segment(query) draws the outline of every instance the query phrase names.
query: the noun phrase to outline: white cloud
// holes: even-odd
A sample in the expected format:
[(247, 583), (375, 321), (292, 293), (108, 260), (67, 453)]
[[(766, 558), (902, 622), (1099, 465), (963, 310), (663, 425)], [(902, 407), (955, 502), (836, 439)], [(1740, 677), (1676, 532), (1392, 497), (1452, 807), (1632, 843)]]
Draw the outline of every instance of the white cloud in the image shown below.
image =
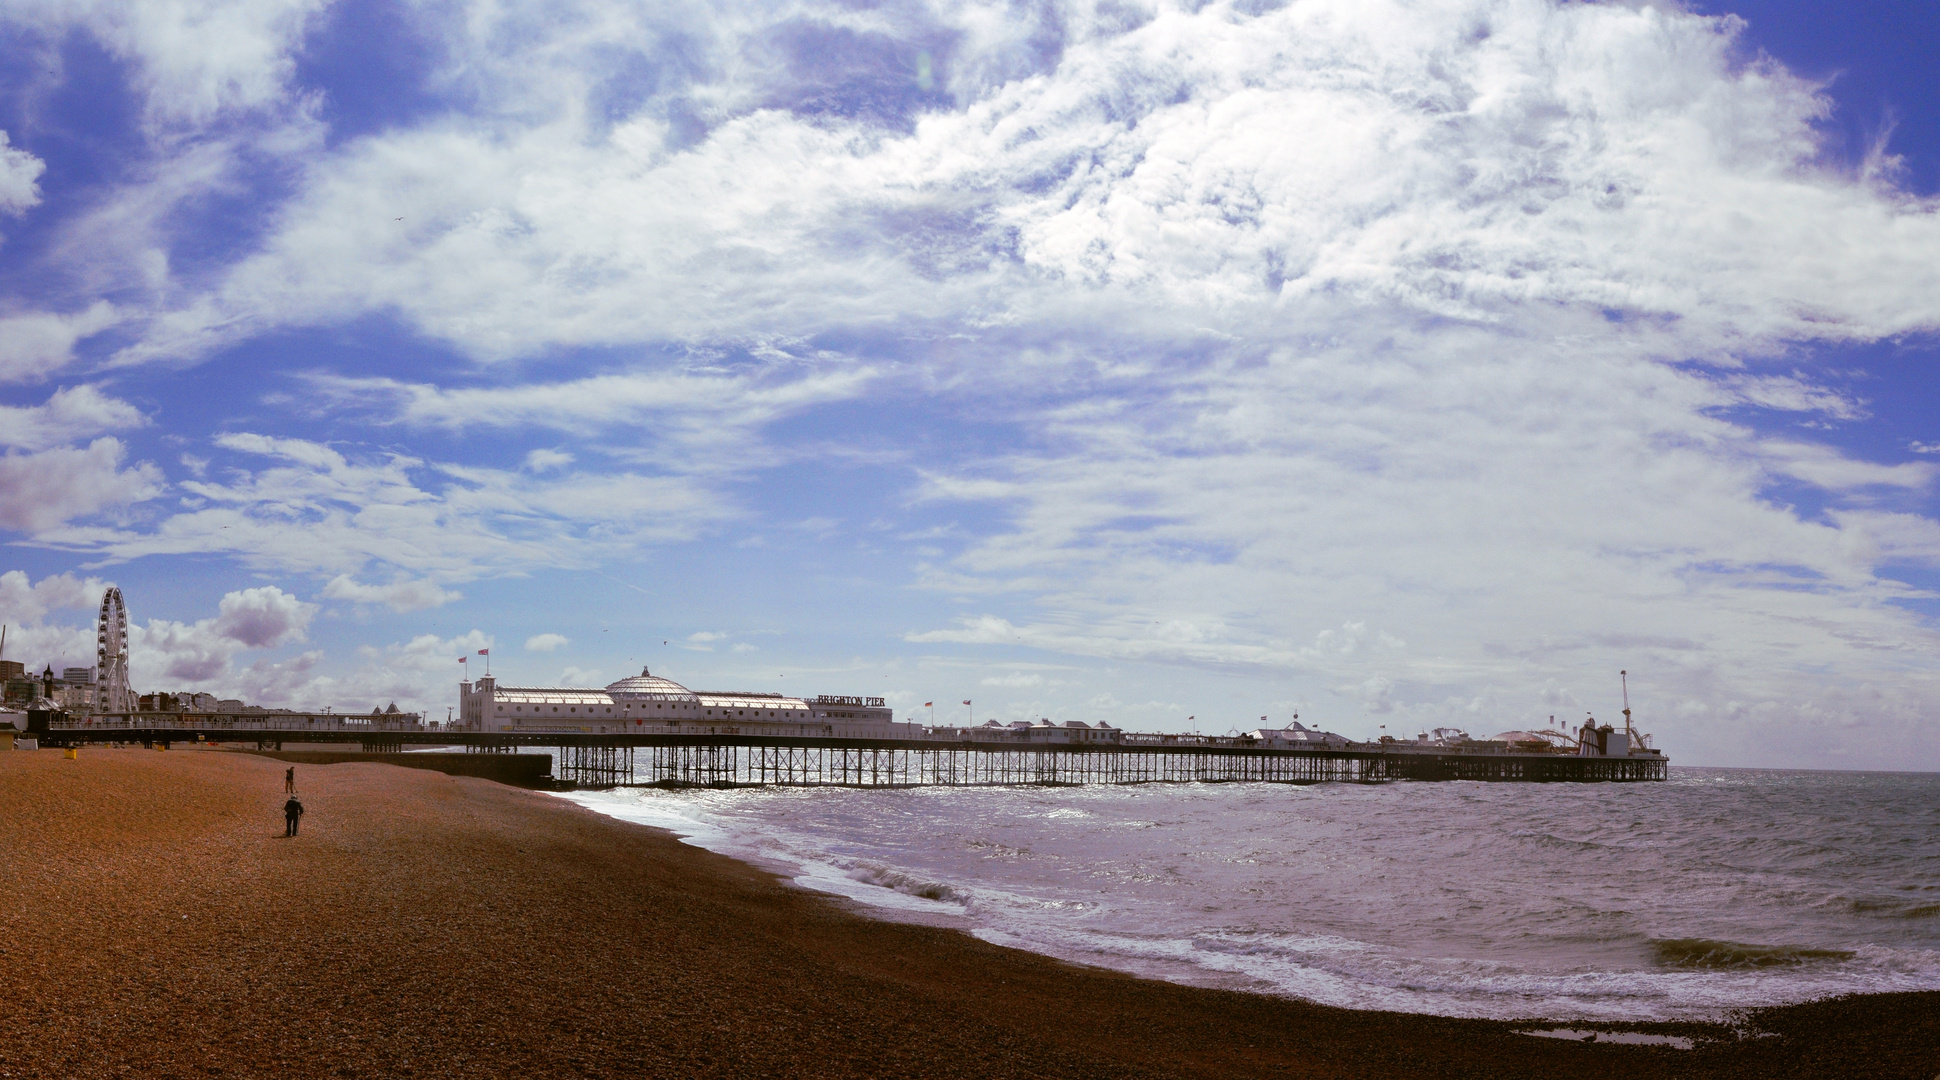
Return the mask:
[(250, 648), (268, 648), (294, 640), (300, 640), (316, 608), (272, 585), (225, 594), (220, 604), (220, 614), (212, 625), (216, 633)]
[(344, 600), (362, 604), (382, 604), (399, 613), (436, 608), (463, 598), (461, 593), (442, 588), (430, 580), (402, 578), (383, 585), (368, 585), (359, 583), (346, 573), (329, 581), (321, 593), (326, 598)]
[(527, 471), (539, 473), (571, 465), (576, 459), (572, 454), (552, 449), (541, 448), (530, 451), (526, 456), (524, 466)]
[(91, 617), (107, 584), (96, 578), (79, 579), (70, 574), (50, 575), (34, 583), (24, 571), (14, 570), (0, 573), (0, 623), (7, 624), (4, 659), (20, 661), (35, 671), (48, 664), (59, 674), (66, 666), (92, 666), (95, 661), (96, 636), (91, 621), (84, 625), (44, 621), (56, 613), (78, 610)]
[(64, 609), (92, 609), (97, 607), (107, 584), (97, 578), (77, 579), (71, 574), (50, 575), (34, 583), (24, 571), (14, 570), (0, 575), (0, 621), (17, 626), (23, 624), (36, 625), (52, 612)]
[[(189, 480), (180, 485), (197, 503), (149, 528), (81, 527), (42, 531), (40, 542), (120, 560), (158, 554), (231, 553), (250, 566), (351, 576), (372, 565), (388, 567), (402, 581), (413, 576), (455, 581), (546, 566), (589, 566), (602, 554), (652, 542), (688, 538), (729, 516), (729, 510), (697, 483), (678, 477), (578, 474), (543, 482), (516, 472), (429, 462), (392, 453), (355, 461), (332, 447), (305, 440), (239, 433), (218, 437), (216, 445), (254, 468), (232, 468), (224, 480)], [(363, 586), (347, 579), (331, 597), (421, 605), (444, 595), (418, 586)], [(6, 462), (23, 459), (0, 458), (0, 490), (4, 490)]]
[[(1394, 713), (1426, 723), (1481, 697), (1503, 721), (1540, 720), (1545, 686), (1559, 679), (1604, 690), (1621, 666), (1649, 687), (1654, 729), (1680, 743), (1685, 759), (1744, 760), (1762, 736), (1717, 712), (1718, 701), (1770, 707), (1769, 724), (1861, 723), (1878, 746), (1910, 744), (1926, 681), (1912, 674), (1940, 638), (1903, 604), (1926, 594), (1880, 574), (1881, 565), (1940, 567), (1940, 525), (1892, 502), (1922, 493), (1934, 475), (1926, 464), (1881, 466), (1801, 443), (1767, 439), (1709, 414), (1723, 389), (1699, 376), (1633, 356), (1623, 345), (1574, 343), (1567, 370), (1546, 366), (1550, 338), (1515, 344), (1488, 330), (1439, 327), (1368, 342), (1345, 330), (1330, 343), (1282, 349), (1261, 360), (1175, 377), (1162, 395), (1146, 380), (1107, 385), (1011, 456), (930, 479), (931, 497), (1001, 506), (1009, 523), (932, 571), (931, 583), (975, 605), (955, 626), (910, 634), (911, 641), (1036, 647), (1063, 653), (1297, 678), (1337, 696), (1329, 708)], [(1833, 500), (1824, 517), (1799, 515), (1765, 496), (1777, 479), (1805, 479)], [(1795, 762), (1823, 750), (1830, 735), (1799, 733)]]
[(45, 163), (34, 155), (11, 145), (8, 133), (0, 129), (0, 213), (20, 213), (40, 203), (40, 196), (37, 181), (45, 169)]
[(524, 644), (525, 650), (531, 652), (552, 652), (563, 646), (569, 644), (569, 638), (556, 633), (543, 633), (528, 638)]
[(1864, 403), (1817, 385), (1802, 375), (1787, 376), (1736, 376), (1721, 380), (1721, 385), (1739, 396), (1743, 404), (1769, 409), (1796, 412), (1816, 412), (1837, 420), (1859, 420), (1867, 417)]
[[(974, 4), (869, 25), (886, 67), (902, 36), (964, 35), (951, 67), (956, 108), (883, 116), (755, 107), (810, 76), (788, 62), (768, 72), (711, 60), (761, 51), (785, 27), (871, 20), (834, 7), (726, 11), (681, 25), (700, 68), (708, 128), (698, 143), (666, 118), (673, 101), (652, 98), (614, 123), (579, 106), (615, 51), (666, 41), (665, 18), (579, 4), (541, 20), (520, 4), (496, 6), (450, 26), (489, 99), (513, 106), (492, 121), (395, 129), (318, 160), (280, 230), (219, 287), (172, 312), (131, 355), (171, 355), (265, 328), (385, 309), (482, 357), (511, 357), (562, 344), (760, 338), (946, 317), (971, 330), (1049, 322), (1156, 329), (1193, 315), (1234, 331), (1283, 324), (1306, 300), (1348, 296), (1485, 322), (1530, 302), (1579, 304), (1684, 320), (1679, 332), (1708, 351), (1772, 337), (1865, 338), (1934, 326), (1939, 230), (1931, 206), (1820, 166), (1813, 125), (1824, 109), (1812, 86), (1769, 64), (1740, 64), (1733, 20), (1611, 5), (1553, 5), (1530, 0), (1363, 3), (1335, 0), (1248, 14), (1228, 4), (1158, 9), (1131, 29), (1081, 8), (1041, 16), (1064, 43), (1055, 65), (1015, 79), (1018, 42), (972, 29), (1033, 16)], [(382, 215), (370, 212), (369, 191), (395, 193)], [(520, 29), (486, 44), (483, 26)]]
[(362, 699), (377, 707), (395, 701), (401, 709), (425, 712), (428, 718), (445, 719), (444, 707), (455, 703), (458, 682), (473, 675), (468, 665), (456, 662), (461, 655), (477, 662), (477, 650), (494, 646), (493, 638), (475, 629), (449, 639), (433, 634), (420, 634), (403, 643), (363, 647), (359, 651), (363, 664), (337, 681), (334, 690), (339, 700)]
[(43, 379), (72, 363), (74, 346), (80, 340), (113, 326), (121, 317), (109, 303), (100, 300), (81, 312), (72, 314), (36, 312), (0, 316), (0, 382), (25, 382)]
[[(458, 430), (481, 428), (528, 430), (537, 427), (578, 435), (624, 427), (629, 441), (595, 443), (608, 453), (646, 457), (662, 468), (718, 473), (772, 463), (776, 454), (754, 436), (764, 425), (824, 403), (852, 399), (864, 393), (881, 372), (839, 356), (810, 352), (801, 356), (770, 347), (752, 362), (733, 366), (698, 362), (684, 370), (627, 372), (554, 383), (492, 388), (448, 389), (381, 378), (308, 377), (320, 404), (372, 410), (381, 422)], [(549, 447), (528, 452), (524, 469), (540, 474), (572, 465), (575, 457)]]
[(575, 666), (568, 666), (559, 675), (559, 686), (594, 687), (603, 686), (607, 683), (602, 672), (596, 669), (585, 669)]
[(423, 712), (427, 719), (445, 720), (445, 707), (454, 703), (457, 684), (468, 672), (455, 659), (490, 645), (490, 639), (476, 630), (449, 639), (426, 633), (401, 643), (359, 648), (357, 660), (348, 666), (330, 663), (319, 649), (282, 659), (261, 658), (245, 665), (234, 662), (239, 654), (226, 639), (196, 632), (199, 622), (185, 632), (179, 623), (157, 627), (152, 640), (145, 629), (140, 639), (144, 646), (169, 649), (163, 656), (136, 649), (131, 655), (137, 689), (199, 690), (269, 706), (362, 713), (394, 703), (404, 710)]
[(91, 515), (103, 510), (153, 498), (163, 490), (160, 470), (145, 462), (128, 469), (120, 468), (126, 453), (122, 444), (114, 438), (99, 438), (85, 448), (57, 448), (31, 454), (0, 455), (0, 528), (34, 535), (52, 530), (73, 519)]
[(327, 6), (327, 0), (176, 0), (166, 3), (129, 4), (100, 0), (23, 0), (9, 5), (5, 20), (34, 27), (56, 38), (69, 29), (82, 29), (113, 54), (134, 62), (134, 79), (143, 92), (150, 122), (164, 124), (205, 123), (222, 112), (281, 104), (295, 61), (294, 53), (315, 16)]
[(1929, 487), (1940, 472), (1940, 466), (1922, 462), (1883, 465), (1853, 459), (1829, 447), (1775, 440), (1764, 444), (1761, 449), (1775, 470), (1830, 491), (1848, 491), (1872, 487), (1923, 489)]
[(230, 592), (220, 600), (218, 616), (189, 623), (153, 619), (139, 625), (131, 620), (129, 646), (131, 679), (140, 687), (168, 682), (185, 689), (232, 686), (232, 660), (244, 650), (270, 648), (302, 639), (316, 608), (271, 585)]
[(58, 390), (42, 406), (0, 406), (0, 446), (30, 450), (38, 450), (109, 431), (143, 426), (147, 419), (129, 403), (102, 394), (95, 386), (82, 385)]

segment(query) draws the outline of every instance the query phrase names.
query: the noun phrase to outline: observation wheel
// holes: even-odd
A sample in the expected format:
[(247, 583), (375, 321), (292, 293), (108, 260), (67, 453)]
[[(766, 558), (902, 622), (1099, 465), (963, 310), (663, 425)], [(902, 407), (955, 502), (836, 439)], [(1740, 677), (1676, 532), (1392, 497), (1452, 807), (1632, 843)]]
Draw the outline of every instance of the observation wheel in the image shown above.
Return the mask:
[(122, 595), (118, 587), (109, 587), (102, 598), (97, 631), (97, 656), (96, 675), (98, 691), (98, 711), (104, 713), (131, 713), (137, 710), (134, 696), (129, 687), (127, 617)]

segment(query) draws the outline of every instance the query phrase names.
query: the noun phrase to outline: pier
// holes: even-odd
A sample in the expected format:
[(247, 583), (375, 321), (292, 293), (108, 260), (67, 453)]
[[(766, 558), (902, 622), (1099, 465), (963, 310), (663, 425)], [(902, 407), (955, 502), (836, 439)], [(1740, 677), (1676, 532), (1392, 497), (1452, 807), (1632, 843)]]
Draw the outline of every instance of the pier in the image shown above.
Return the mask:
[(631, 745), (569, 745), (555, 748), (556, 777), (588, 786), (654, 785), (675, 787), (816, 786), (881, 788), (1225, 782), (1308, 784), (1335, 782), (1371, 783), (1401, 781), (1635, 782), (1666, 779), (1668, 763), (1661, 759), (1580, 757), (1557, 754), (1428, 753), (1366, 745), (1338, 750), (1297, 750), (1236, 746), (1176, 746), (1016, 747), (900, 741), (858, 745), (848, 740), (777, 740), (754, 737), (733, 738), (657, 737)]
[(392, 754), (410, 747), (457, 747), (468, 753), (551, 754), (551, 782), (581, 786), (749, 787), (754, 786), (882, 788), (1226, 782), (1302, 784), (1464, 780), (1500, 782), (1633, 782), (1666, 780), (1668, 761), (1660, 755), (1603, 756), (1426, 747), (1405, 743), (1352, 743), (1328, 749), (1257, 745), (1244, 738), (1124, 734), (1119, 741), (1089, 745), (927, 737), (886, 739), (699, 733), (482, 732), (433, 728), (416, 722), (373, 724), (366, 718), (315, 717), (300, 726), (273, 726), (245, 717), (170, 717), (139, 713), (67, 723), (49, 720), (38, 732), (46, 745), (211, 743), (276, 751), (316, 744), (357, 746), (365, 753)]

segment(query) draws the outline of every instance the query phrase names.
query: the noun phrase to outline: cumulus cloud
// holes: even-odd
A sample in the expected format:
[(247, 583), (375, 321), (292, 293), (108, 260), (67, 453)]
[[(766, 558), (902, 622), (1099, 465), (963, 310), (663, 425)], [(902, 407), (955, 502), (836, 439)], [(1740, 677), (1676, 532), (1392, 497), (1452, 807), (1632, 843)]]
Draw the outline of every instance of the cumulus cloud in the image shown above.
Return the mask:
[(268, 706), (361, 713), (393, 704), (441, 721), (448, 715), (443, 708), (455, 702), (456, 685), (466, 672), (454, 659), (488, 646), (491, 640), (476, 630), (450, 639), (424, 633), (404, 642), (362, 646), (351, 660), (331, 662), (320, 649), (282, 658), (262, 657), (243, 665), (231, 639), (197, 633), (178, 624), (168, 624), (141, 635), (141, 642), (172, 650), (160, 657), (135, 650), (130, 656), (138, 689), (198, 690)]
[(569, 644), (569, 638), (556, 633), (544, 633), (527, 638), (524, 644), (525, 651), (534, 652), (552, 652), (563, 646)]
[(41, 196), (36, 182), (45, 168), (45, 163), (32, 154), (11, 145), (8, 133), (0, 129), (0, 212), (20, 213), (38, 204)]
[(463, 598), (461, 593), (443, 588), (426, 579), (402, 579), (380, 585), (361, 584), (345, 573), (330, 580), (321, 593), (325, 598), (344, 600), (362, 604), (381, 604), (399, 613), (434, 608)]
[(92, 622), (77, 623), (73, 615), (49, 622), (49, 617), (80, 611), (83, 621), (94, 613), (107, 583), (95, 578), (77, 578), (71, 574), (50, 575), (34, 582), (24, 571), (14, 570), (0, 574), (0, 622), (8, 625), (4, 659), (21, 661), (33, 669), (52, 664), (57, 673), (67, 666), (92, 666), (95, 660), (95, 636)]
[(123, 470), (125, 449), (118, 439), (103, 437), (82, 448), (54, 448), (37, 453), (0, 455), (0, 528), (35, 535), (51, 530), (67, 522), (111, 508), (151, 499), (163, 491), (161, 470), (145, 462)]
[(29, 450), (38, 450), (109, 431), (141, 427), (147, 419), (129, 403), (103, 394), (95, 385), (81, 385), (58, 390), (43, 404), (36, 406), (0, 406), (0, 446)]
[(441, 707), (455, 704), (458, 682), (471, 676), (467, 665), (456, 662), (458, 657), (476, 658), (477, 649), (494, 647), (495, 642), (491, 637), (476, 629), (451, 637), (420, 633), (401, 643), (362, 646), (358, 651), (360, 663), (337, 682), (337, 691), (342, 698), (360, 697), (380, 705), (395, 701), (403, 709), (424, 712), (428, 718), (445, 718)]
[(96, 578), (79, 579), (68, 573), (47, 576), (34, 583), (24, 571), (12, 570), (0, 575), (0, 621), (17, 626), (39, 624), (49, 613), (63, 609), (92, 609), (99, 603), (107, 584)]
[(250, 648), (268, 648), (293, 640), (300, 640), (316, 608), (272, 586), (227, 593), (221, 601), (220, 614), (213, 624), (216, 633)]
[(220, 600), (217, 616), (188, 623), (156, 619), (130, 625), (130, 677), (142, 684), (170, 679), (189, 688), (226, 684), (235, 656), (248, 649), (266, 649), (302, 639), (316, 608), (272, 585), (229, 592)]

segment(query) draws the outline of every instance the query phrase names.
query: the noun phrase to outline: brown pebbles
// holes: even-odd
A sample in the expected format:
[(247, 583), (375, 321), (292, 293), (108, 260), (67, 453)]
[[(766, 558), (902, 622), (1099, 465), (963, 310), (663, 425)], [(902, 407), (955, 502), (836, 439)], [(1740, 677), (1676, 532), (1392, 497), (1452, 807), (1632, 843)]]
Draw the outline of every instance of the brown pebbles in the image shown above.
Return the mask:
[(1691, 1051), (1530, 1039), (1499, 1023), (1346, 1011), (1278, 999), (1139, 980), (992, 946), (954, 931), (872, 921), (748, 867), (543, 795), (467, 778), (366, 763), (297, 768), (307, 812), (299, 838), (282, 837), (282, 762), (218, 751), (85, 750), (73, 761), (54, 751), (0, 753), (0, 1077), (1028, 1077), (1933, 1077), (1940, 1068), (1940, 994), (1878, 995), (1775, 1011), (1748, 1019), (1769, 1037), (1740, 1041), (1699, 1025), (1676, 1030), (1710, 1038)]

